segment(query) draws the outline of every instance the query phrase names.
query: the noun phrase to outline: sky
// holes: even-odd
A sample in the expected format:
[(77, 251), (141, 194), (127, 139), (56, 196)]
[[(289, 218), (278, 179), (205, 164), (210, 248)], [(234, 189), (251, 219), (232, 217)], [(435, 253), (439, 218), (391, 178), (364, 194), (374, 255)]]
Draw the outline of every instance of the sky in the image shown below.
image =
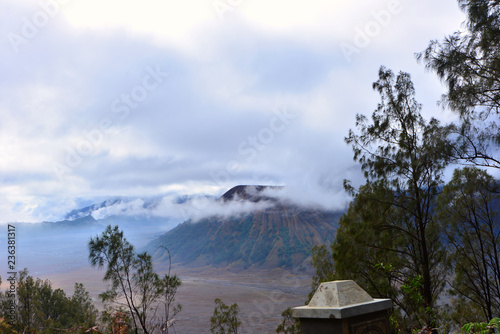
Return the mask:
[(141, 1), (93, 0), (0, 0), (0, 222), (31, 222), (59, 219), (70, 210), (116, 196), (141, 197), (205, 194), (218, 196), (237, 184), (287, 185), (290, 195), (300, 201), (338, 207), (345, 205), (347, 197), (341, 186), (344, 179), (361, 180), (359, 166), (353, 162), (351, 148), (343, 141), (349, 129), (355, 127), (356, 113), (371, 115), (380, 99), (371, 87), (381, 66), (410, 73), (426, 118), (435, 117), (444, 122), (452, 121), (456, 116), (435, 104), (445, 90), (436, 75), (417, 62), (414, 54), (424, 50), (432, 39), (441, 39), (462, 27), (465, 18), (455, 0), (361, 0), (357, 1), (317, 0), (302, 1), (226, 0)]

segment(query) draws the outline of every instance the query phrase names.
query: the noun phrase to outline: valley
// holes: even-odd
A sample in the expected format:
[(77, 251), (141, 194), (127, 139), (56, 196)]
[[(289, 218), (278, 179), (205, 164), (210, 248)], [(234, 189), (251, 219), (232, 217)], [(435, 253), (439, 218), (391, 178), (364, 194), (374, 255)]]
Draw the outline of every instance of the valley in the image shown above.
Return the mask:
[[(245, 205), (251, 209), (254, 203), (257, 209), (227, 216), (209, 216), (196, 221), (176, 222), (170, 219), (145, 215), (113, 215), (96, 219), (91, 214), (93, 210), (108, 209), (105, 204), (74, 211), (64, 221), (30, 224), (16, 223), (16, 272), (26, 268), (31, 276), (50, 281), (54, 289), (61, 288), (69, 295), (73, 294), (75, 283), (83, 283), (99, 309), (104, 309), (97, 296), (107, 288), (103, 281), (104, 271), (90, 266), (88, 259), (88, 241), (103, 232), (108, 225), (118, 225), (137, 253), (147, 250), (151, 254), (155, 272), (162, 276), (168, 273), (169, 262), (164, 250), (168, 246), (173, 261), (171, 273), (179, 276), (182, 282), (175, 299), (183, 308), (176, 318), (175, 333), (210, 333), (210, 319), (215, 308), (214, 299), (219, 297), (227, 305), (238, 303), (241, 333), (274, 333), (282, 319), (281, 314), (286, 308), (304, 305), (310, 290), (313, 272), (310, 262), (310, 250), (313, 245), (329, 243), (333, 237), (341, 213), (303, 208), (267, 197), (264, 193), (265, 188), (240, 186), (230, 190), (215, 204), (223, 208)], [(0, 244), (5, 244), (7, 233), (0, 233)], [(8, 273), (5, 268), (0, 274), (3, 278)], [(111, 205), (124, 205), (124, 203), (113, 201)], [(3, 290), (7, 287), (4, 279)]]
[[(177, 321), (174, 326), (175, 333), (210, 333), (210, 318), (214, 309), (214, 298), (220, 298), (227, 304), (237, 303), (240, 308), (239, 316), (242, 322), (241, 333), (275, 333), (275, 329), (281, 321), (281, 312), (288, 307), (300, 306), (304, 304), (310, 289), (311, 277), (310, 273), (294, 273), (290, 270), (278, 269), (261, 269), (233, 270), (225, 268), (190, 268), (174, 265), (171, 271), (181, 277), (182, 285), (177, 292), (176, 301), (184, 307), (177, 317)], [(23, 256), (28, 269), (33, 276), (50, 280), (54, 288), (61, 288), (70, 296), (73, 292), (75, 282), (83, 283), (96, 302), (96, 306), (102, 309), (103, 305), (98, 302), (98, 294), (104, 290), (106, 286), (102, 279), (104, 272), (90, 267), (86, 258), (88, 254), (71, 252), (66, 253), (61, 248), (58, 254), (41, 253), (32, 261)], [(155, 267), (160, 274), (165, 273), (167, 269), (159, 265)]]

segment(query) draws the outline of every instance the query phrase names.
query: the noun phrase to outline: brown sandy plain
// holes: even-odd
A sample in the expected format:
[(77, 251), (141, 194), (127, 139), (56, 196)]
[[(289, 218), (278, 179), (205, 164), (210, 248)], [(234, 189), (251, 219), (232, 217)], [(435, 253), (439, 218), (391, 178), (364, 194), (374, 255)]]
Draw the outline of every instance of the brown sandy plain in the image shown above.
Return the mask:
[[(214, 310), (214, 298), (220, 298), (227, 304), (237, 303), (240, 309), (239, 315), (242, 323), (239, 333), (245, 334), (258, 333), (275, 333), (276, 328), (281, 321), (281, 312), (288, 307), (303, 306), (310, 290), (311, 278), (310, 273), (294, 273), (281, 269), (260, 269), (236, 270), (224, 268), (189, 268), (173, 265), (172, 272), (180, 276), (182, 283), (175, 300), (184, 307), (177, 317), (173, 333), (185, 334), (198, 333), (210, 333), (210, 318)], [(47, 240), (34, 246), (25, 244), (20, 247), (30, 251), (19, 254), (19, 269), (27, 267), (31, 276), (50, 280), (54, 288), (61, 288), (70, 296), (73, 292), (75, 282), (83, 283), (94, 299), (98, 301), (98, 294), (104, 290), (106, 286), (102, 279), (104, 272), (90, 266), (87, 259), (88, 253), (84, 246), (76, 250), (66, 244), (57, 245)], [(168, 271), (164, 264), (155, 264), (155, 270), (162, 275)], [(3, 291), (7, 287), (4, 278)], [(103, 306), (96, 302), (97, 307)], [(5, 272), (0, 275), (5, 277)]]
[[(178, 320), (174, 325), (174, 333), (210, 333), (210, 318), (214, 309), (214, 298), (220, 298), (227, 304), (237, 303), (240, 308), (240, 317), (242, 322), (241, 333), (275, 333), (276, 328), (281, 321), (281, 312), (288, 307), (300, 306), (304, 304), (310, 288), (311, 279), (308, 275), (301, 276), (279, 269), (266, 270), (262, 269), (239, 271), (234, 271), (226, 269), (200, 268), (196, 269), (174, 266), (172, 271), (181, 277), (182, 285), (178, 291), (175, 301), (182, 305), (183, 309), (177, 316)], [(69, 270), (60, 270), (51, 274), (46, 274), (39, 278), (50, 280), (55, 288), (61, 288), (71, 295), (75, 282), (82, 282), (96, 300), (99, 292), (106, 288), (102, 280), (103, 272), (86, 266)]]

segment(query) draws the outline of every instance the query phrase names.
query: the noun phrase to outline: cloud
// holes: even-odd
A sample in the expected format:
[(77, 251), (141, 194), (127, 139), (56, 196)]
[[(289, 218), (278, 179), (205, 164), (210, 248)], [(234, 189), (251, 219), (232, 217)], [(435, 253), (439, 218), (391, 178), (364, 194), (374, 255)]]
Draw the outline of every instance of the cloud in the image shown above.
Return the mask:
[(91, 213), (92, 217), (97, 220), (116, 215), (123, 215), (128, 216), (143, 215), (148, 213), (150, 211), (144, 207), (145, 202), (141, 199), (136, 199), (128, 202), (121, 201), (110, 206), (106, 206), (95, 210)]
[(188, 201), (177, 206), (177, 208), (184, 218), (184, 220), (190, 219), (194, 222), (197, 222), (205, 218), (215, 217), (219, 218), (239, 217), (249, 213), (265, 209), (272, 206), (274, 204), (265, 200), (257, 203), (246, 201), (241, 201), (237, 200), (229, 202), (217, 201), (212, 198), (205, 197), (200, 197), (193, 200)]
[[(439, 79), (415, 62), (413, 53), (424, 49), (428, 41), (455, 30), (463, 19), (454, 0), (446, 3), (400, 1), (401, 12), (391, 15), (390, 22), (371, 38), (348, 62), (340, 47), (342, 43), (353, 43), (357, 29), (365, 29), (381, 11), (387, 10), (391, 0), (348, 2), (317, 0), (306, 2), (224, 1), (232, 6), (222, 19), (213, 2), (188, 1), (100, 2), (93, 1), (23, 0), (10, 4), (0, 3), (3, 15), (0, 35), (6, 37), (13, 33), (25, 39), (15, 49), (8, 38), (0, 39), (0, 62), (10, 65), (0, 68), (0, 156), (0, 191), (3, 195), (2, 220), (52, 220), (81, 204), (116, 197), (145, 198), (166, 196), (173, 189), (179, 193), (220, 195), (236, 184), (269, 184), (288, 185), (293, 200), (324, 205), (343, 202), (338, 197), (343, 178), (359, 180), (361, 175), (352, 161), (352, 152), (342, 139), (353, 126), (356, 113), (370, 114), (376, 107), (379, 98), (371, 87), (380, 65), (410, 72), (414, 78), (418, 100), (424, 104), (424, 114), (449, 120), (453, 117), (434, 106), (443, 91)], [(29, 25), (43, 17), (42, 4), (61, 4), (47, 22), (39, 22), (28, 37)], [(180, 210), (166, 199), (164, 212)], [(167, 74), (154, 82), (151, 70)], [(284, 119), (276, 114), (283, 111), (294, 116)]]
[(219, 218), (240, 217), (249, 213), (266, 209), (276, 205), (276, 200), (310, 209), (331, 210), (342, 210), (346, 208), (348, 201), (348, 196), (340, 189), (333, 184), (329, 184), (327, 179), (320, 185), (313, 182), (303, 183), (300, 187), (296, 185), (275, 188), (271, 187), (264, 189), (261, 194), (251, 187), (247, 187), (246, 191), (250, 196), (263, 195), (263, 199), (257, 202), (249, 201), (236, 195), (232, 201), (223, 201), (214, 196), (195, 194), (197, 195), (181, 195), (174, 193), (155, 198), (126, 198), (107, 200), (100, 204), (94, 204), (84, 211), (80, 211), (80, 215), (72, 214), (71, 219), (79, 218), (90, 214), (94, 219), (105, 219), (111, 216), (133, 216), (164, 217), (179, 223), (191, 219), (194, 223), (206, 218)]
[(194, 196), (180, 196), (176, 194), (171, 194), (156, 198), (124, 198), (104, 201), (100, 204), (95, 203), (84, 210), (72, 213), (70, 219), (75, 219), (90, 215), (97, 220), (105, 219), (111, 216), (133, 216), (162, 217), (180, 223), (189, 219), (196, 222), (204, 218), (215, 217), (219, 218), (238, 217), (247, 213), (265, 209), (273, 205), (273, 202), (263, 201), (256, 203), (236, 198), (230, 202), (223, 202), (212, 196), (198, 194)]
[(329, 189), (317, 184), (311, 183), (305, 186), (296, 185), (286, 186), (278, 190), (270, 188), (263, 193), (268, 196), (273, 197), (285, 202), (289, 202), (304, 208), (313, 209), (329, 210), (331, 211), (344, 210), (347, 206), (350, 199), (348, 195), (343, 190), (336, 186), (334, 189)]

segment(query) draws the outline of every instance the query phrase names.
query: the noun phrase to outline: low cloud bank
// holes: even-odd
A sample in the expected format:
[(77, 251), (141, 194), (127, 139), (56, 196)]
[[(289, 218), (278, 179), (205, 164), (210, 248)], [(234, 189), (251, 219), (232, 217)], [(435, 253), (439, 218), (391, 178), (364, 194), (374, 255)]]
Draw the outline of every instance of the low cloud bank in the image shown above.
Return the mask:
[(186, 197), (182, 197), (170, 195), (161, 198), (152, 200), (136, 199), (123, 199), (114, 201), (110, 201), (102, 206), (86, 212), (86, 216), (90, 214), (95, 220), (104, 219), (110, 216), (118, 215), (133, 216), (148, 216), (163, 217), (183, 221), (190, 219), (195, 222), (205, 218), (213, 216), (222, 217), (231, 217), (240, 216), (253, 211), (266, 209), (274, 204), (267, 201), (263, 201), (256, 203), (237, 199), (234, 201), (228, 202), (218, 201), (215, 197), (203, 195)]
[(267, 187), (257, 194), (254, 187), (247, 187), (246, 194), (253, 196), (258, 195), (263, 199), (256, 202), (249, 201), (236, 195), (231, 201), (218, 200), (218, 197), (207, 195), (199, 195), (181, 196), (177, 194), (171, 194), (152, 199), (132, 198), (125, 198), (106, 201), (72, 213), (70, 219), (91, 215), (96, 220), (104, 219), (110, 216), (146, 216), (163, 217), (182, 222), (190, 219), (195, 222), (208, 217), (217, 217), (224, 218), (241, 216), (254, 211), (263, 210), (272, 206), (278, 201), (295, 205), (305, 208), (332, 211), (345, 209), (349, 201), (348, 195), (342, 190), (331, 189), (324, 187), (312, 185), (308, 187), (289, 186), (281, 187)]
[(318, 186), (300, 187), (291, 185), (279, 188), (268, 188), (264, 190), (262, 194), (282, 201), (287, 202), (306, 208), (325, 210), (331, 211), (342, 210), (346, 208), (350, 199), (348, 195), (342, 190), (323, 188)]

